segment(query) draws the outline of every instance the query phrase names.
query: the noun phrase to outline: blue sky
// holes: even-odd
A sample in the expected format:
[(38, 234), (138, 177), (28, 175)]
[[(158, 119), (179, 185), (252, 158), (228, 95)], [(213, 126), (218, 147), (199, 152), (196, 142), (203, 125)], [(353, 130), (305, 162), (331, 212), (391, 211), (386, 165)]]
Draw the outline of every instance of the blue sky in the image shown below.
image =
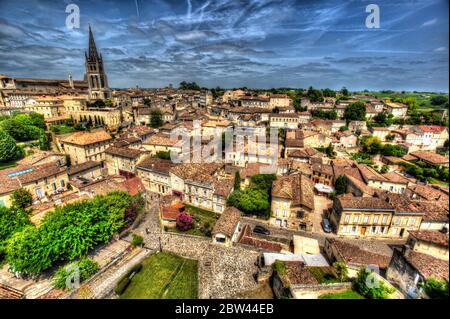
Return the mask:
[[(361, 0), (337, 1), (249, 0), (245, 1), (223, 0), (156, 0), (88, 1), (62, 0), (58, 1), (34, 0), (13, 1), (0, 0), (0, 73), (18, 77), (64, 78), (70, 73), (77, 79), (82, 79), (84, 71), (84, 52), (87, 48), (88, 24), (92, 26), (98, 47), (103, 55), (110, 85), (114, 87), (160, 87), (172, 83), (176, 86), (181, 80), (196, 81), (203, 86), (241, 87), (326, 87), (338, 89), (345, 85), (352, 90), (379, 90), (384, 89), (409, 90), (448, 91), (449, 82), (448, 41), (449, 24), (448, 0), (405, 0), (393, 1)], [(65, 9), (68, 3), (78, 4), (81, 13), (80, 28), (71, 30), (65, 27), (66, 16)], [(366, 7), (371, 2), (380, 6), (381, 28), (369, 29), (365, 27)]]

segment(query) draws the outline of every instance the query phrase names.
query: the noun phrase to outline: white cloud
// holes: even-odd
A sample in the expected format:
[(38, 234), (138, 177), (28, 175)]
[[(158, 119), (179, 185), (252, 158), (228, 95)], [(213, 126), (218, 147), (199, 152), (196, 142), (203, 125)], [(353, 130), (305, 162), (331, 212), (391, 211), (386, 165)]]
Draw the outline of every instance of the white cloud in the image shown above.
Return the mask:
[(436, 24), (437, 20), (437, 18), (433, 18), (435, 19), (429, 20), (427, 21), (422, 24), (422, 27), (426, 27), (431, 26), (435, 24)]
[(443, 52), (447, 51), (447, 47), (446, 47), (442, 46), (444, 47), (439, 47), (433, 50), (435, 52)]

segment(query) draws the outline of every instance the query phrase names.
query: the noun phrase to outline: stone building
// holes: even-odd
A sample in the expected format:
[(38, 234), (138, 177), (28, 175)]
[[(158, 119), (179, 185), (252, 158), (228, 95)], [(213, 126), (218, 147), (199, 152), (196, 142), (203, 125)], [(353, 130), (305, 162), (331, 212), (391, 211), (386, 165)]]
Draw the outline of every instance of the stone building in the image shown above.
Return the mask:
[(272, 194), (271, 213), (270, 224), (293, 229), (311, 231), (312, 229), (312, 220), (311, 215), (314, 211), (314, 186), (311, 180), (302, 174), (294, 174), (296, 175), (285, 176), (277, 178), (273, 183), (272, 188)]
[(0, 206), (11, 207), (11, 202), (10, 195), (16, 190), (22, 188), (27, 189), (32, 195), (34, 200), (43, 200), (49, 196), (63, 192), (67, 189), (68, 178), (67, 169), (64, 162), (63, 164), (60, 160), (53, 161), (35, 165), (20, 165), (16, 167), (7, 169), (0, 171)]
[(103, 130), (92, 132), (77, 132), (62, 138), (59, 142), (65, 153), (70, 156), (72, 164), (80, 164), (89, 161), (105, 161), (105, 150), (112, 144), (113, 140), (110, 134)]
[(105, 150), (105, 161), (108, 172), (108, 174), (113, 175), (120, 175), (128, 177), (134, 176), (136, 172), (136, 166), (147, 154), (139, 150), (125, 147), (111, 146)]
[(213, 229), (212, 233), (212, 237), (213, 243), (218, 244), (224, 245), (229, 247), (236, 241), (239, 233), (239, 228), (241, 213), (239, 210), (233, 207), (227, 207), (217, 221)]

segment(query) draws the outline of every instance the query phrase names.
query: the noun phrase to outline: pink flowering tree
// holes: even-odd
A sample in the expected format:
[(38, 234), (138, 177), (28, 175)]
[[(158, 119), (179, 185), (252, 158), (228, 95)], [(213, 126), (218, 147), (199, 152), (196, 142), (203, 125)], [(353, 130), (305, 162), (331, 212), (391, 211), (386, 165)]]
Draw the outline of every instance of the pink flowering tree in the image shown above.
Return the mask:
[(176, 226), (178, 230), (183, 231), (187, 231), (191, 229), (193, 224), (193, 220), (191, 215), (185, 212), (178, 214), (176, 221)]

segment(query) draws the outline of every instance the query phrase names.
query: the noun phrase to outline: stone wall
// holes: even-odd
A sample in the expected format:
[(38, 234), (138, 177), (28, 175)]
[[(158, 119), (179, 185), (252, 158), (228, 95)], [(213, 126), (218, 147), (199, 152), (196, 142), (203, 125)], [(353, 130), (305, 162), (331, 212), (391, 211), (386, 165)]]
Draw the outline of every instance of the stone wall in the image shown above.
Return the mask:
[(352, 288), (352, 282), (347, 282), (345, 283), (322, 284), (314, 285), (295, 285), (291, 286), (291, 292), (294, 298), (297, 299), (301, 298), (301, 296), (318, 296), (329, 293), (335, 293), (340, 291), (344, 291)]

